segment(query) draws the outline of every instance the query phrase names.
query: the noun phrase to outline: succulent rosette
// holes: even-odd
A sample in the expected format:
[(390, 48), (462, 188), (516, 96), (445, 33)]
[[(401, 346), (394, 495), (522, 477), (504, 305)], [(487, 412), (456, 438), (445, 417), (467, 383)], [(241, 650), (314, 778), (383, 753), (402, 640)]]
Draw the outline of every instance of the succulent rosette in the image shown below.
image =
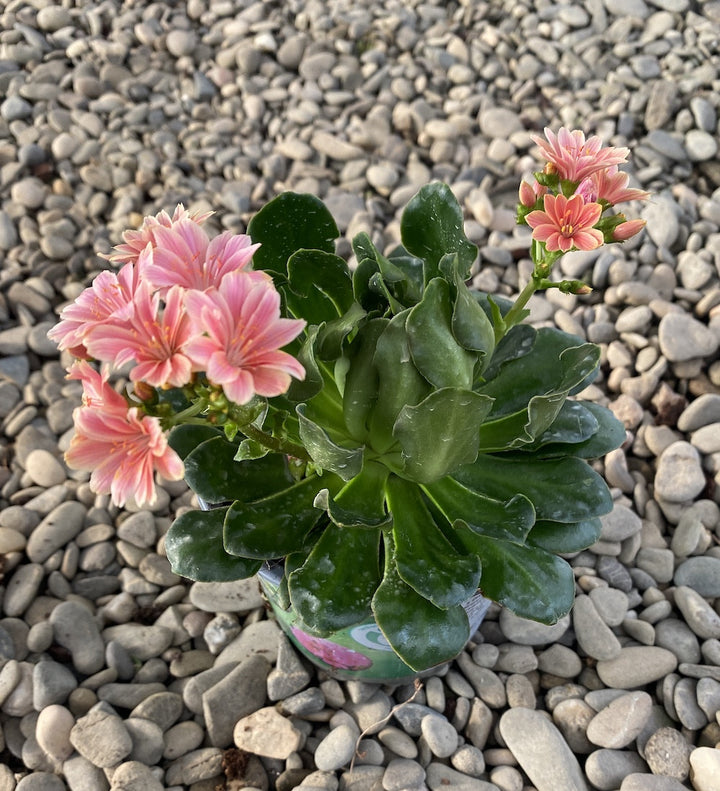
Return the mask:
[[(299, 615), (299, 628), (320, 639), (373, 615), (391, 647), (411, 668), (424, 669), (456, 656), (471, 635), (463, 603), (478, 590), (522, 617), (552, 624), (572, 608), (575, 585), (567, 557), (596, 542), (602, 516), (612, 510), (612, 498), (603, 477), (587, 462), (621, 445), (626, 432), (608, 409), (577, 397), (596, 377), (600, 348), (558, 329), (525, 325), (526, 303), (535, 291), (555, 287), (567, 292), (589, 293), (583, 282), (548, 280), (553, 263), (569, 249), (589, 249), (637, 233), (643, 225), (609, 212), (616, 201), (644, 198), (617, 169), (628, 151), (602, 148), (598, 140), (562, 130), (541, 145), (549, 166), (521, 186), (518, 222), (532, 227), (533, 277), (514, 302), (471, 290), (467, 285), (478, 251), (464, 234), (462, 210), (449, 188), (437, 182), (421, 189), (401, 214), (401, 243), (385, 254), (363, 232), (352, 239), (353, 268), (334, 251), (339, 229), (324, 204), (313, 196), (284, 192), (254, 215), (243, 240), (208, 241), (198, 222), (182, 213), (150, 224), (125, 241), (122, 258), (156, 280), (154, 292), (141, 295), (141, 316), (151, 311), (168, 345), (165, 353), (134, 347), (133, 360), (159, 375), (180, 377), (140, 399), (148, 416), (169, 431), (169, 447), (183, 462), (185, 479), (211, 510), (189, 510), (174, 521), (164, 543), (174, 571), (194, 580), (225, 581), (254, 575), (264, 562), (284, 558), (285, 572), (279, 598)], [(105, 330), (85, 333), (70, 310), (65, 345), (116, 354)], [(124, 298), (104, 309), (132, 328)], [(198, 274), (192, 280), (171, 274), (191, 256)], [(183, 320), (172, 305), (182, 297), (187, 315)]]

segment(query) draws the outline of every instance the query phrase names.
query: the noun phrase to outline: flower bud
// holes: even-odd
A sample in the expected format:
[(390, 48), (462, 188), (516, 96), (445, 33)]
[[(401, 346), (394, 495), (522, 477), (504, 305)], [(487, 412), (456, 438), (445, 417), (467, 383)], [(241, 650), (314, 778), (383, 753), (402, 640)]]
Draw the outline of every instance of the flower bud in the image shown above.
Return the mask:
[(536, 200), (536, 195), (531, 185), (525, 181), (521, 181), (519, 192), (519, 199), (522, 205), (528, 208), (534, 207)]
[(613, 241), (625, 241), (640, 232), (646, 224), (646, 220), (637, 219), (621, 222), (620, 224), (613, 229)]

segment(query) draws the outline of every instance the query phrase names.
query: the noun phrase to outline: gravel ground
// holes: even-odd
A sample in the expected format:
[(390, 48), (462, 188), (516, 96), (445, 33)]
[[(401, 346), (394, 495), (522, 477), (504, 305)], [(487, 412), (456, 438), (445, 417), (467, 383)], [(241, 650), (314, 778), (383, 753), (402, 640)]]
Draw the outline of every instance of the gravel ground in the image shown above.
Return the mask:
[[(720, 2), (683, 0), (455, 0), (193, 0), (161, 3), (138, 0), (4, 0), (0, 8), (0, 475), (0, 791), (207, 791), (241, 789), (536, 791), (718, 791), (720, 784), (720, 407), (720, 165), (718, 153)], [(184, 484), (166, 484), (153, 510), (116, 509), (63, 464), (79, 387), (63, 379), (64, 360), (45, 336), (59, 309), (108, 264), (100, 257), (145, 215), (184, 202), (190, 209), (213, 209), (212, 228), (242, 231), (255, 210), (283, 189), (312, 192), (325, 199), (347, 235), (367, 229), (382, 246), (397, 238), (397, 211), (431, 178), (448, 181), (465, 208), (468, 234), (482, 248), (477, 286), (510, 296), (530, 272), (527, 231), (512, 224), (517, 185), (538, 163), (530, 135), (564, 124), (631, 148), (632, 183), (651, 191), (654, 199), (627, 212), (648, 219), (647, 233), (626, 244), (563, 258), (562, 274), (587, 279), (596, 290), (585, 299), (553, 293), (533, 298), (532, 319), (588, 338), (603, 347), (602, 375), (585, 395), (608, 405), (627, 426), (627, 442), (600, 465), (617, 499), (597, 544), (573, 558), (578, 596), (573, 613), (554, 627), (540, 627), (494, 607), (463, 655), (418, 688), (339, 683), (303, 665), (265, 613), (255, 583), (191, 584), (172, 573), (163, 552), (163, 536), (175, 514), (193, 501)]]

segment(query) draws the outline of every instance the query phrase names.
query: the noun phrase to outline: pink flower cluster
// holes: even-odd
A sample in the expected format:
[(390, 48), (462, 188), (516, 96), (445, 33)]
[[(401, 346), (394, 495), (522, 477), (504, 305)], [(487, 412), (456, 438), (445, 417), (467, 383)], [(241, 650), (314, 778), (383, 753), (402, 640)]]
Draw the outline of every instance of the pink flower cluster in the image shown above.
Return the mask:
[[(522, 181), (520, 189), (520, 203), (527, 209), (534, 209), (525, 216), (525, 221), (533, 229), (532, 238), (544, 243), (548, 251), (592, 250), (600, 246), (607, 239), (599, 225), (604, 210), (621, 202), (646, 199), (650, 194), (645, 191), (628, 187), (629, 175), (618, 170), (618, 165), (625, 162), (629, 152), (627, 148), (603, 147), (597, 135), (587, 139), (581, 131), (561, 128), (556, 136), (551, 130), (545, 129), (546, 140), (536, 137), (531, 138), (541, 149), (548, 162), (544, 173), (557, 177), (563, 189), (554, 194), (537, 181), (532, 184)], [(638, 233), (646, 225), (644, 220), (625, 220), (622, 216), (611, 232), (611, 241), (624, 241)], [(571, 189), (572, 195), (565, 194)]]
[[(110, 493), (115, 504), (123, 505), (132, 494), (138, 503), (155, 501), (154, 470), (171, 480), (183, 477), (183, 463), (168, 445), (159, 419), (132, 405), (108, 384), (109, 369), (131, 365), (129, 376), (140, 402), (155, 388), (179, 388), (189, 384), (197, 373), (204, 372), (210, 384), (222, 389), (228, 400), (243, 405), (256, 395), (270, 397), (285, 393), (293, 377), (302, 379), (306, 373), (300, 362), (282, 349), (304, 329), (305, 321), (280, 317), (280, 297), (267, 273), (250, 269), (256, 247), (247, 236), (225, 232), (210, 240), (202, 225), (208, 215), (192, 215), (179, 205), (171, 218), (166, 212), (146, 218), (140, 230), (128, 232), (109, 260), (123, 265), (118, 272), (103, 271), (76, 300), (62, 310), (59, 322), (47, 335), (81, 361), (71, 365), (69, 377), (83, 382), (83, 405), (74, 412), (75, 434), (65, 458), (70, 466), (92, 472), (91, 485), (99, 493)], [(93, 359), (104, 364), (101, 375), (86, 361)]]

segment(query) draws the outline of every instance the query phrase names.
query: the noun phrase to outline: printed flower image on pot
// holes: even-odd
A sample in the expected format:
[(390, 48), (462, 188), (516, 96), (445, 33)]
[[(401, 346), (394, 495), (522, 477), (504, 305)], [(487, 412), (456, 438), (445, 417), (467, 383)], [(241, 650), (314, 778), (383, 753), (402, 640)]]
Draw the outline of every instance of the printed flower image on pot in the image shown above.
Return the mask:
[[(629, 239), (641, 231), (644, 223), (616, 211), (617, 203), (648, 198), (620, 168), (630, 152), (565, 128), (533, 139), (548, 162), (520, 185), (517, 223), (526, 228), (531, 274), (515, 299), (474, 290), (468, 285), (484, 264), (465, 233), (463, 211), (448, 185), (431, 182), (412, 198), (399, 218), (400, 243), (384, 250), (365, 232), (353, 237), (349, 262), (336, 253), (337, 225), (324, 203), (310, 194), (282, 193), (254, 215), (244, 234), (206, 232), (208, 213), (162, 212), (126, 234), (101, 275), (63, 312), (50, 337), (76, 358), (69, 376), (83, 381), (84, 403), (78, 408), (67, 463), (90, 474), (91, 487), (118, 502), (154, 502), (154, 475), (185, 480), (208, 508), (181, 512), (165, 537), (165, 550), (175, 573), (197, 581), (228, 581), (253, 576), (270, 561), (280, 569), (271, 601), (285, 629), (332, 667), (363, 669), (364, 652), (333, 646), (335, 634), (361, 626), (377, 629), (404, 670), (422, 672), (454, 657), (462, 650), (485, 611), (474, 599), (479, 594), (523, 617), (551, 625), (569, 612), (576, 588), (568, 558), (598, 541), (602, 516), (613, 509), (613, 498), (601, 474), (589, 463), (623, 444), (625, 429), (589, 387), (599, 372), (600, 347), (558, 329), (526, 323), (532, 294), (552, 288), (582, 297), (593, 290), (581, 280), (552, 280), (553, 267), (563, 255)], [(122, 393), (110, 385), (124, 375)]]
[(291, 631), (297, 641), (324, 662), (334, 668), (349, 670), (362, 670), (372, 666), (372, 660), (360, 652), (347, 648), (329, 640), (311, 635), (294, 626)]

